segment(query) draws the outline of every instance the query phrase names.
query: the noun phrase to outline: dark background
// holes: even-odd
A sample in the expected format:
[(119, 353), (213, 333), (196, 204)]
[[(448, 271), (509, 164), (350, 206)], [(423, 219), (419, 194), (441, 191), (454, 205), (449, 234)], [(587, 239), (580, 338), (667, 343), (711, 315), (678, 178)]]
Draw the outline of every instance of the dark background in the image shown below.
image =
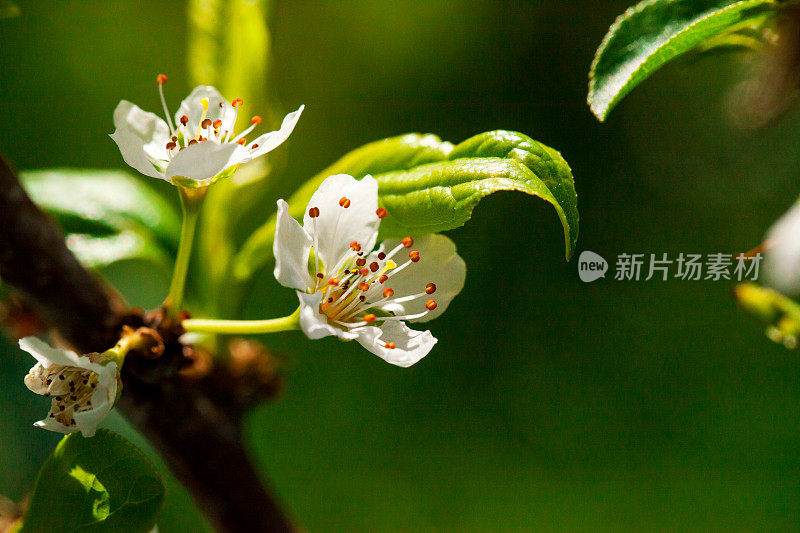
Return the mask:
[[(309, 530), (500, 531), (528, 530), (797, 529), (800, 517), (799, 361), (797, 354), (767, 341), (760, 326), (736, 308), (726, 281), (579, 282), (576, 260), (564, 263), (560, 225), (549, 204), (520, 194), (500, 193), (483, 201), (466, 227), (450, 232), (468, 264), (467, 286), (446, 314), (430, 326), (440, 342), (429, 356), (408, 370), (389, 366), (357, 346), (328, 339), (312, 342), (293, 332), (264, 339), (289, 360), (285, 397), (254, 412), (248, 422), (247, 444), (292, 515)], [(716, 56), (669, 66), (632, 93), (602, 126), (585, 105), (587, 73), (597, 44), (628, 1), (536, 2), (277, 1), (272, 7), (273, 78), (286, 111), (306, 103), (303, 119), (283, 150), (289, 164), (264, 202), (264, 221), (279, 198), (347, 151), (369, 141), (410, 131), (431, 132), (453, 142), (496, 128), (521, 131), (561, 151), (574, 170), (581, 216), (580, 250), (593, 250), (613, 262), (619, 253), (731, 253), (750, 249), (798, 194), (798, 112), (760, 131), (737, 130), (728, 118), (729, 91), (741, 78), (745, 55)], [(0, 150), (20, 169), (60, 166), (126, 168), (109, 134), (114, 106), (122, 97), (154, 111), (159, 109), (154, 75), (169, 73), (168, 99), (173, 110), (189, 89), (185, 64), (186, 17), (184, 3), (139, 1), (22, 2), (22, 17), (0, 21)], [(0, 492), (20, 499), (59, 437), (30, 425), (47, 411), (46, 401), (25, 391), (22, 379), (32, 359), (3, 339), (0, 380)], [(105, 272), (135, 304), (153, 307), (163, 296), (167, 280), (139, 284), (135, 267), (118, 266)], [(294, 297), (265, 274), (247, 312), (253, 318), (290, 312)], [(181, 489), (171, 480), (160, 531), (195, 531), (199, 519)], [(117, 414), (107, 425), (142, 443)], [(153, 183), (173, 198), (169, 185)]]

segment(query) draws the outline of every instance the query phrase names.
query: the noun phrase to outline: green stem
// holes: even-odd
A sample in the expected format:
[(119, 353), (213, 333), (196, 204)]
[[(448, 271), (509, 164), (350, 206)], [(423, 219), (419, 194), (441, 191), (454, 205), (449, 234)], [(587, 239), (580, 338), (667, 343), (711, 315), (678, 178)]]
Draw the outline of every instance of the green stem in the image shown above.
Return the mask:
[(182, 322), (183, 328), (188, 332), (223, 334), (263, 334), (294, 330), (299, 329), (299, 321), (300, 307), (291, 314), (285, 317), (263, 320), (225, 320), (203, 319), (187, 319)]
[(181, 233), (178, 251), (168, 295), (164, 303), (168, 317), (177, 317), (181, 308), (192, 249), (196, 226), (207, 188), (191, 189), (178, 186), (183, 212)]

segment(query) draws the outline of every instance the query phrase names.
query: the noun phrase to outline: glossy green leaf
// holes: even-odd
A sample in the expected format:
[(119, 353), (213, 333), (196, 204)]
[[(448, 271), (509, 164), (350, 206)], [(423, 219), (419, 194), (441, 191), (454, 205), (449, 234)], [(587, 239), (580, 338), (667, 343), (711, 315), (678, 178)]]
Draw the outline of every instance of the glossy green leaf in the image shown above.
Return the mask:
[(162, 480), (152, 464), (138, 449), (121, 437), (101, 428), (94, 437), (86, 438), (76, 433), (65, 436), (40, 470), (25, 516), (22, 531), (26, 533), (92, 532), (103, 533), (119, 532), (124, 533), (149, 532), (154, 526), (163, 501), (165, 488)]
[[(626, 94), (666, 63), (720, 36), (747, 26), (760, 24), (766, 15), (774, 13), (778, 8), (779, 1), (770, 0), (644, 0), (629, 9), (614, 22), (597, 51), (590, 72), (588, 105), (601, 122)], [(721, 45), (727, 44), (726, 40), (720, 40)]]
[(130, 229), (150, 233), (168, 249), (175, 249), (180, 231), (180, 219), (176, 209), (141, 180), (125, 172), (109, 170), (57, 169), (26, 171), (21, 174), (23, 185), (36, 203), (56, 218), (66, 232), (102, 236), (114, 234)]
[(796, 348), (800, 334), (800, 304), (778, 292), (772, 289), (761, 286), (755, 283), (743, 283), (736, 286), (735, 293), (739, 305), (766, 325), (766, 334), (769, 339), (790, 349)]
[[(381, 224), (382, 235), (386, 236), (440, 232), (459, 227), (469, 220), (473, 209), (483, 197), (496, 191), (513, 190), (541, 197), (555, 207), (564, 229), (567, 258), (571, 256), (577, 239), (578, 229), (577, 197), (570, 168), (558, 152), (520, 133), (504, 131), (494, 131), (477, 135), (455, 146), (432, 135), (411, 134), (375, 142), (354, 150), (310, 180), (288, 199), (291, 215), (300, 219), (312, 194), (327, 176), (344, 172), (359, 178), (371, 173), (379, 182), (379, 202), (388, 212)], [(275, 219), (274, 215), (245, 244), (236, 261), (234, 273), (237, 280), (245, 281), (271, 261)]]
[(577, 241), (578, 231), (577, 197), (570, 168), (558, 152), (520, 133), (499, 130), (477, 135), (455, 146), (444, 161), (415, 167), (407, 171), (399, 171), (375, 175), (379, 185), (379, 203), (389, 212), (381, 224), (381, 233), (386, 236), (440, 232), (461, 226), (471, 217), (474, 207), (487, 195), (500, 191), (517, 191), (540, 197), (553, 205), (563, 226), (567, 260), (571, 257)]

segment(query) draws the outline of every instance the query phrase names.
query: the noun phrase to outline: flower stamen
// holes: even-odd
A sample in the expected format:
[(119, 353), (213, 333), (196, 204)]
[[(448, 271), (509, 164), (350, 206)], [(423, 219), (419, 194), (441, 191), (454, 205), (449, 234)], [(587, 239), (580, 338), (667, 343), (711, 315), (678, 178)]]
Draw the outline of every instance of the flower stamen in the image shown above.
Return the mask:
[(163, 74), (160, 74), (156, 77), (159, 90), (159, 94), (161, 102), (165, 115), (166, 121), (170, 131), (171, 135), (175, 135), (175, 129), (173, 125), (172, 120), (169, 113), (164, 94), (163, 86), (167, 81), (167, 76)]

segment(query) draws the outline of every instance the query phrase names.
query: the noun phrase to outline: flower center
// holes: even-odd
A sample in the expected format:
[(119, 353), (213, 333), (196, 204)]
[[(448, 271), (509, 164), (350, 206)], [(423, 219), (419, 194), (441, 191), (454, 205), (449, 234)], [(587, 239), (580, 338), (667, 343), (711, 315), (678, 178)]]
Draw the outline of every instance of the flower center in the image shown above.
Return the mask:
[[(257, 142), (247, 146), (246, 136), (263, 120), (260, 116), (252, 116), (250, 126), (240, 133), (232, 137), (234, 128), (238, 117), (238, 109), (244, 103), (241, 98), (234, 99), (231, 103), (233, 110), (233, 116), (230, 122), (226, 122), (226, 115), (231, 111), (220, 101), (218, 110), (209, 110), (209, 101), (205, 98), (201, 100), (202, 112), (198, 126), (191, 132), (189, 128), (189, 118), (186, 114), (180, 117), (178, 124), (173, 125), (164, 94), (163, 86), (167, 83), (167, 77), (160, 73), (157, 78), (161, 103), (170, 132), (170, 138), (166, 145), (167, 159), (164, 161), (169, 162), (179, 151), (193, 144), (201, 142), (213, 142), (217, 144), (236, 143), (246, 147), (251, 150), (258, 148)], [(223, 127), (230, 123), (230, 130)], [(214, 115), (215, 119), (210, 118), (209, 114)]]
[[(361, 244), (354, 241), (349, 244), (349, 251), (330, 269), (320, 261), (316, 227), (313, 227), (314, 241), (312, 249), (314, 253), (313, 285), (308, 288), (308, 293), (322, 292), (322, 296), (319, 311), (327, 317), (329, 322), (351, 330), (377, 323), (419, 318), (434, 310), (438, 304), (431, 298), (425, 304), (426, 310), (418, 314), (396, 315), (381, 308), (385, 305), (395, 303), (399, 304), (428, 297), (436, 291), (436, 285), (429, 281), (419, 293), (407, 295), (396, 295), (391, 283), (392, 277), (407, 268), (413, 268), (421, 259), (420, 253), (413, 249), (414, 239), (406, 236), (393, 250), (385, 252), (382, 246), (375, 250), (363, 250)], [(311, 207), (308, 212), (314, 226), (320, 214), (319, 207)], [(352, 203), (349, 198), (343, 197), (338, 202), (339, 208), (348, 209)], [(398, 265), (394, 258), (402, 257), (408, 249), (407, 259)], [(381, 220), (388, 212), (380, 207), (376, 213)], [(396, 344), (384, 341), (385, 348), (394, 349)]]

